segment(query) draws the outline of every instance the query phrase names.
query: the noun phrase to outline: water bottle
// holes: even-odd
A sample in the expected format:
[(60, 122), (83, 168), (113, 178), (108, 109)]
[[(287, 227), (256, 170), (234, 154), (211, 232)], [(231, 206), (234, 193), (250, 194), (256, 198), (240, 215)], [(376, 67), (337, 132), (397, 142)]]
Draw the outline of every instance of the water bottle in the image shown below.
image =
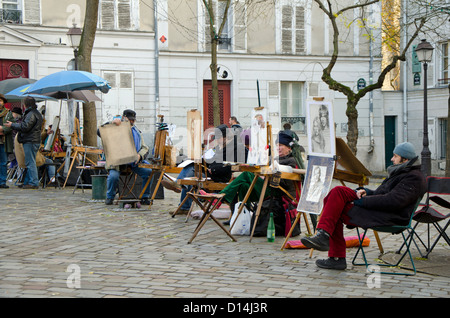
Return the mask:
[(270, 216), (268, 225), (267, 230), (267, 238), (268, 242), (274, 242), (275, 238), (275, 226), (274, 221), (273, 214), (274, 213), (270, 212)]

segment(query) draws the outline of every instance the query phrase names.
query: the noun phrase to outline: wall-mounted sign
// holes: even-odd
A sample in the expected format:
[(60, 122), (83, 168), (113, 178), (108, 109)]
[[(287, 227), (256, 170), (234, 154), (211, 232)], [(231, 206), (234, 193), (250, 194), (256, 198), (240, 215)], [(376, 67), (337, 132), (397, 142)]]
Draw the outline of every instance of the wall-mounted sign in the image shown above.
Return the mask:
[(358, 79), (357, 84), (358, 91), (359, 90), (364, 89), (366, 87), (366, 83), (365, 79), (362, 78)]
[(413, 76), (414, 84), (415, 85), (420, 85), (420, 78), (421, 80), (420, 75), (420, 73), (414, 73), (414, 78)]

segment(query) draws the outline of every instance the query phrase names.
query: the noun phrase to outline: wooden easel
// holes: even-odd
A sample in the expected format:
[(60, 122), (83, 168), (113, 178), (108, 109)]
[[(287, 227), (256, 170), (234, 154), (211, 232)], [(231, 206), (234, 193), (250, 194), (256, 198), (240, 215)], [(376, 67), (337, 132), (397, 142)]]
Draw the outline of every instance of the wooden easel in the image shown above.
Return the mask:
[[(65, 188), (72, 169), (76, 160), (83, 168), (86, 164), (86, 160), (92, 165), (96, 167), (97, 163), (90, 159), (87, 155), (90, 154), (95, 155), (98, 157), (103, 154), (103, 150), (97, 147), (87, 146), (82, 145), (80, 134), (80, 127), (78, 118), (74, 118), (74, 131), (71, 135), (71, 147), (68, 155), (73, 159), (69, 167), (66, 178), (64, 183), (63, 188)], [(57, 170), (59, 171), (65, 165), (63, 165)]]
[[(177, 183), (181, 185), (192, 186), (190, 193), (194, 195), (198, 194), (200, 189), (204, 189), (207, 191), (216, 191), (224, 189), (229, 183), (220, 183), (212, 181), (207, 175), (207, 170), (206, 165), (203, 164), (202, 153), (202, 135), (201, 126), (202, 120), (200, 112), (195, 109), (188, 111), (187, 117), (188, 143), (188, 158), (194, 162), (195, 173), (194, 177), (177, 180)], [(186, 196), (172, 215), (173, 218), (179, 211), (188, 198), (187, 194)], [(186, 223), (193, 209), (194, 204), (192, 204), (186, 217), (185, 221)]]
[[(234, 170), (242, 172), (245, 171), (252, 172), (254, 175), (252, 182), (237, 212), (236, 220), (242, 211), (252, 192), (259, 177), (264, 177), (263, 185), (257, 205), (257, 209), (255, 212), (255, 220), (250, 236), (250, 241), (252, 240), (261, 209), (269, 182), (273, 176), (274, 171), (270, 167), (274, 162), (274, 144), (272, 136), (272, 127), (268, 122), (266, 123), (267, 131), (267, 145), (270, 145), (271, 152), (266, 165), (259, 166), (245, 165), (240, 165), (233, 167)], [(295, 169), (295, 173), (281, 172), (280, 178), (282, 179), (294, 181), (296, 188), (296, 192), (301, 193), (297, 183), (301, 182), (301, 175), (306, 172), (302, 169)], [(276, 186), (285, 193), (290, 198), (296, 200), (284, 189), (280, 185)], [(303, 214), (308, 231), (310, 232), (309, 224), (304, 213), (300, 213), (297, 215)], [(234, 223), (230, 225), (230, 229), (234, 227)]]
[[(157, 130), (155, 135), (154, 150), (154, 157), (151, 164), (145, 164), (143, 163), (139, 164), (139, 167), (153, 169), (146, 183), (142, 188), (139, 198), (141, 200), (143, 196), (153, 177), (156, 173), (160, 173), (158, 179), (151, 196), (149, 205), (148, 210), (150, 210), (159, 187), (164, 176), (168, 173), (179, 173), (181, 170), (181, 168), (166, 165), (165, 160), (166, 142), (168, 135), (168, 130)], [(162, 124), (164, 120), (164, 115), (158, 115), (159, 121)]]

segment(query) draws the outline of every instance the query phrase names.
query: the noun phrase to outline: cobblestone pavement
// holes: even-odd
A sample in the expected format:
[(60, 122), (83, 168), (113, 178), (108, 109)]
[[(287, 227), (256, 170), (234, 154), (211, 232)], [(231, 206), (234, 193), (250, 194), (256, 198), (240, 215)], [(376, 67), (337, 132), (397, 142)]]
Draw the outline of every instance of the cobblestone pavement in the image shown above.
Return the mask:
[[(235, 243), (213, 222), (209, 221), (191, 244), (186, 244), (198, 222), (191, 218), (187, 223), (184, 216), (171, 217), (168, 213), (175, 210), (180, 195), (165, 190), (165, 199), (156, 200), (150, 211), (145, 208), (125, 210), (92, 200), (92, 190), (77, 190), (72, 194), (73, 188), (59, 189), (50, 188), (35, 190), (24, 190), (12, 186), (0, 191), (0, 297), (83, 297), (88, 298), (121, 297), (132, 298), (137, 297), (192, 298), (216, 297), (220, 298), (305, 297), (383, 297), (387, 298), (434, 297), (450, 297), (450, 277), (448, 273), (421, 272), (411, 277), (372, 274), (366, 273), (365, 266), (353, 266), (350, 261), (356, 249), (349, 249), (347, 257), (348, 268), (344, 271), (323, 270), (316, 267), (315, 260), (327, 256), (325, 252), (314, 252), (310, 259), (308, 250), (290, 249), (280, 250), (284, 237), (277, 237), (275, 243), (268, 243), (265, 238), (256, 237), (250, 242), (248, 237), (238, 236)], [(394, 251), (398, 246), (398, 236), (381, 235), (384, 251)], [(367, 251), (370, 259), (378, 259), (379, 252), (373, 236)], [(448, 245), (440, 244), (432, 254), (448, 259), (449, 249)]]

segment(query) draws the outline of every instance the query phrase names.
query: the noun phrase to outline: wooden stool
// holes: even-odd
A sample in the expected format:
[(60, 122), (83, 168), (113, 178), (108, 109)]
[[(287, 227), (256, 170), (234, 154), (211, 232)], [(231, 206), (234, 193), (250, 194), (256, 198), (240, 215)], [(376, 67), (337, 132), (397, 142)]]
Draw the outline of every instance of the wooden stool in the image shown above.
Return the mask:
[[(190, 192), (186, 195), (190, 197), (198, 204), (198, 206), (202, 209), (204, 213), (199, 222), (191, 238), (187, 243), (191, 243), (208, 219), (210, 217), (233, 241), (237, 241), (231, 234), (212, 214), (212, 213), (220, 204), (225, 194), (214, 194), (202, 195)], [(199, 201), (202, 200), (203, 202)]]

